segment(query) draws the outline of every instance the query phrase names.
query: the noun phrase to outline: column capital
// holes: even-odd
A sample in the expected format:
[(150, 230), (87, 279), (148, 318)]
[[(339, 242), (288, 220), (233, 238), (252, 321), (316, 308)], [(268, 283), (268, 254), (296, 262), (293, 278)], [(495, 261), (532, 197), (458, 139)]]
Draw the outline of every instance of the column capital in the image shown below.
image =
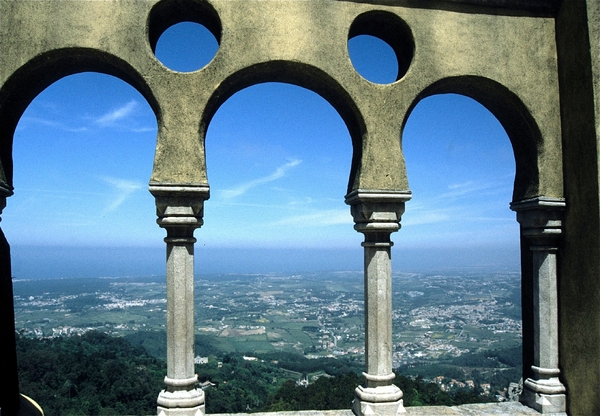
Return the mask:
[(411, 191), (399, 191), (359, 189), (349, 193), (345, 198), (345, 203), (351, 206), (351, 213), (354, 219), (355, 225), (355, 230), (362, 233), (371, 233), (384, 232), (391, 233), (397, 231), (400, 227), (401, 216), (405, 210), (405, 202), (411, 199), (412, 195)]
[(193, 230), (203, 225), (203, 211), (204, 201), (210, 198), (209, 186), (206, 184), (181, 184), (161, 183), (151, 182), (149, 185), (149, 191), (155, 197), (157, 217), (158, 216), (157, 222), (159, 226), (168, 230), (180, 229)]
[(517, 213), (517, 220), (521, 226), (523, 236), (533, 239), (542, 240), (554, 239), (560, 237), (562, 231), (564, 215), (566, 204), (564, 198), (550, 198), (542, 196), (524, 200), (512, 202), (510, 208)]

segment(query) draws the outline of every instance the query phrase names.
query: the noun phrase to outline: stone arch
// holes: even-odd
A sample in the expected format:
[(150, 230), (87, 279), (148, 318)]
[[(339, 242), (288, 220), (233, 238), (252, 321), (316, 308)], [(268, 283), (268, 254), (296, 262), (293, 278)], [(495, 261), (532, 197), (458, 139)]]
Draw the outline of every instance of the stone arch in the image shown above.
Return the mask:
[[(7, 80), (0, 91), (0, 215), (6, 203), (6, 197), (13, 194), (13, 166), (12, 149), (15, 130), (25, 110), (38, 94), (55, 82), (67, 76), (83, 72), (97, 72), (115, 76), (137, 89), (148, 102), (157, 118), (160, 118), (159, 106), (150, 89), (139, 73), (130, 65), (118, 57), (91, 48), (62, 48), (38, 55), (17, 69)], [(5, 376), (0, 384), (0, 407), (4, 408), (8, 414), (16, 414), (19, 408), (26, 409), (32, 407), (29, 400), (19, 395), (16, 352), (15, 348), (14, 307), (9, 243), (0, 228), (0, 314), (3, 318), (0, 323), (0, 332), (4, 344), (9, 346), (0, 370)], [(31, 414), (41, 414), (39, 407)]]
[[(551, 137), (543, 135), (534, 117), (535, 109), (530, 110), (517, 95), (496, 81), (476, 76), (459, 76), (440, 80), (425, 88), (412, 103), (403, 122), (403, 127), (413, 109), (422, 99), (436, 94), (455, 93), (471, 98), (480, 103), (496, 117), (506, 132), (511, 143), (515, 159), (515, 176), (512, 200), (510, 208), (517, 213), (517, 220), (520, 225), (521, 294), (523, 370), (524, 390), (519, 401), (543, 413), (565, 411), (565, 387), (559, 379), (558, 307), (556, 303), (558, 278), (557, 253), (559, 249), (565, 205), (563, 194), (562, 161), (562, 151), (560, 142), (553, 142)], [(545, 399), (539, 400), (540, 394)]]
[(12, 152), (12, 145), (15, 129), (24, 111), (34, 98), (46, 88), (55, 82), (67, 76), (83, 72), (97, 72), (115, 76), (138, 90), (147, 101), (158, 119), (160, 119), (160, 112), (158, 103), (148, 85), (140, 74), (128, 63), (117, 57), (95, 49), (83, 48), (65, 48), (51, 51), (35, 57), (16, 70), (4, 85), (0, 92), (0, 191), (3, 187), (8, 194), (12, 194), (13, 171)]
[(296, 85), (312, 91), (324, 98), (339, 114), (347, 127), (352, 141), (353, 152), (347, 192), (351, 191), (360, 168), (362, 153), (362, 139), (366, 132), (366, 127), (362, 116), (358, 108), (346, 90), (330, 76), (320, 69), (303, 63), (284, 61), (271, 61), (254, 65), (243, 69), (233, 74), (223, 81), (215, 91), (209, 100), (203, 112), (200, 127), (201, 140), (204, 140), (210, 122), (217, 111), (224, 102), (238, 91), (257, 84), (269, 82), (280, 82)]
[(406, 123), (413, 109), (424, 98), (434, 95), (448, 93), (454, 93), (466, 96), (473, 99), (481, 104), (495, 116), (504, 128), (511, 142), (514, 154), (516, 166), (516, 171), (513, 192), (513, 201), (517, 201), (544, 195), (542, 174), (540, 170), (539, 153), (544, 150), (544, 139), (536, 122), (530, 111), (517, 95), (504, 86), (497, 82), (487, 78), (476, 76), (458, 76), (438, 80), (423, 90), (414, 100), (403, 121), (403, 128)]

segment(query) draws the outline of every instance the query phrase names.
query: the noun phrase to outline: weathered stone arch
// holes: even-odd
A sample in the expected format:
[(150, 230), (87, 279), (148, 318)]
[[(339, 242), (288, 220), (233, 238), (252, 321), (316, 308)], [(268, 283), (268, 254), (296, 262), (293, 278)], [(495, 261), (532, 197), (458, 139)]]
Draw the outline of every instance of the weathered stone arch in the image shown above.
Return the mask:
[[(495, 116), (504, 128), (512, 144), (516, 165), (516, 171), (513, 192), (513, 202), (540, 196), (562, 197), (562, 175), (557, 175), (556, 169), (561, 170), (562, 165), (560, 143), (544, 140), (536, 121), (518, 95), (499, 83), (490, 79), (478, 76), (458, 76), (439, 80), (430, 85), (417, 95), (403, 121), (403, 128), (410, 116), (411, 112), (422, 99), (436, 94), (454, 93), (466, 96), (475, 100), (481, 104)], [(543, 159), (549, 156), (555, 161), (550, 169), (544, 164), (549, 162)]]
[(67, 76), (85, 72), (97, 72), (114, 76), (127, 83), (140, 92), (148, 102), (158, 119), (160, 119), (160, 111), (158, 103), (144, 78), (130, 65), (120, 58), (99, 50), (87, 48), (63, 48), (50, 51), (37, 56), (26, 63), (13, 73), (0, 90), (0, 150), (0, 187), (12, 192), (13, 172), (12, 149), (13, 136), (18, 123), (24, 111), (38, 94), (55, 82)]
[[(456, 76), (442, 79), (434, 82), (417, 95), (403, 121), (404, 127), (413, 109), (424, 98), (438, 94), (453, 93), (464, 95), (477, 101), (492, 113), (504, 128), (511, 142), (515, 159), (515, 177), (511, 207), (517, 214), (517, 219), (521, 226), (521, 283), (523, 343), (523, 376), (526, 388), (521, 400), (533, 407), (544, 412), (565, 408), (564, 385), (559, 381), (558, 352), (556, 289), (558, 278), (556, 264), (557, 240), (561, 233), (564, 206), (562, 174), (562, 151), (560, 142), (544, 137), (530, 111), (518, 96), (500, 83), (480, 76)], [(535, 400), (540, 394), (544, 396), (544, 404), (538, 404)]]
[[(439, 0), (428, 2), (408, 0), (284, 1), (208, 0), (57, 1), (0, 1), (0, 215), (12, 188), (12, 139), (17, 122), (28, 103), (46, 86), (66, 75), (90, 70), (114, 75), (134, 86), (146, 97), (158, 118), (159, 134), (150, 188), (156, 199), (159, 225), (167, 230), (167, 280), (171, 282), (169, 309), (180, 318), (168, 325), (186, 330), (187, 338), (172, 336), (168, 342), (169, 360), (165, 391), (159, 395), (159, 414), (204, 414), (204, 396), (196, 390), (193, 369), (193, 293), (173, 289), (193, 283), (193, 230), (202, 225), (203, 203), (209, 194), (204, 161), (203, 130), (227, 93), (260, 82), (281, 80), (312, 89), (333, 105), (345, 121), (353, 139), (354, 157), (347, 203), (351, 205), (356, 230), (365, 234), (365, 279), (372, 289), (368, 319), (391, 315), (389, 254), (390, 234), (398, 229), (405, 203), (410, 197), (401, 149), (402, 120), (420, 99), (433, 94), (455, 92), (476, 99), (495, 115), (509, 135), (515, 152), (517, 171), (512, 206), (521, 225), (523, 277), (529, 280), (535, 273), (538, 283), (530, 292), (546, 305), (536, 311), (538, 323), (523, 329), (544, 339), (525, 353), (526, 403), (546, 413), (600, 414), (598, 351), (600, 329), (598, 278), (599, 262), (599, 109), (600, 3), (596, 0)], [(356, 414), (395, 414), (401, 407), (402, 393), (391, 387), (390, 321), (375, 322), (366, 327), (367, 345), (374, 346), (367, 358), (368, 386), (357, 389)], [(165, 68), (152, 54), (158, 38), (170, 25), (186, 20), (204, 24), (220, 42), (220, 49), (208, 66), (183, 75)], [(367, 82), (354, 70), (346, 52), (347, 39), (357, 34), (371, 34), (389, 42), (396, 52), (401, 69), (397, 81), (383, 86)], [(14, 328), (8, 243), (0, 234), (0, 334), (8, 344)], [(0, 362), (0, 405), (5, 414), (15, 414), (18, 406), (16, 372), (7, 353)], [(561, 364), (558, 360), (556, 295), (560, 300)], [(568, 406), (565, 401), (565, 385), (569, 387)], [(245, 72), (247, 67), (256, 69), (258, 75)], [(561, 290), (556, 291), (557, 274)]]
[(287, 61), (271, 61), (252, 66), (236, 72), (224, 80), (216, 89), (205, 107), (200, 124), (200, 136), (203, 141), (212, 118), (223, 103), (237, 92), (257, 84), (269, 82), (279, 82), (291, 84), (305, 88), (314, 92), (326, 100), (338, 113), (345, 123), (351, 138), (353, 149), (353, 154), (347, 192), (351, 192), (357, 172), (360, 168), (362, 152), (362, 138), (366, 132), (366, 128), (361, 112), (345, 89), (323, 70), (303, 63)]
[[(14, 134), (22, 114), (37, 95), (52, 84), (67, 76), (85, 72), (98, 72), (114, 76), (129, 84), (142, 94), (158, 117), (160, 113), (158, 104), (144, 79), (133, 67), (123, 60), (105, 52), (89, 48), (61, 48), (40, 54), (27, 62), (15, 71), (6, 81), (0, 90), (0, 214), (6, 203), (6, 197), (13, 194), (13, 162), (12, 153)], [(10, 245), (0, 229), (0, 316), (5, 317), (0, 323), (0, 333), (5, 344), (15, 344), (14, 308), (10, 254)], [(41, 413), (41, 409), (27, 410), (33, 406), (32, 402), (23, 396), (19, 396), (16, 351), (9, 347), (0, 365), (1, 378), (0, 389), (6, 393), (0, 396), (0, 406), (8, 414), (16, 414), (19, 408), (24, 412)]]

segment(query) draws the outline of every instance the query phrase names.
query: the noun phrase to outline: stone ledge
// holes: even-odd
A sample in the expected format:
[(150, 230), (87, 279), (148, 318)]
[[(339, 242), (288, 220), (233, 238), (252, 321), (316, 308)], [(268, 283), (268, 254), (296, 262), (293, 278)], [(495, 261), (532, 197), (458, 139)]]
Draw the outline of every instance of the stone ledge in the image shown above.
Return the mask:
[[(498, 403), (470, 404), (450, 407), (444, 406), (428, 406), (406, 407), (407, 416), (415, 415), (418, 416), (487, 416), (500, 415), (504, 416), (523, 415), (541, 415), (537, 411), (525, 406), (518, 402), (503, 402)], [(219, 414), (213, 416), (319, 416), (353, 416), (352, 410), (340, 410), (324, 411), (308, 410), (310, 411), (286, 412), (258, 413), (246, 414), (241, 413), (233, 414)]]

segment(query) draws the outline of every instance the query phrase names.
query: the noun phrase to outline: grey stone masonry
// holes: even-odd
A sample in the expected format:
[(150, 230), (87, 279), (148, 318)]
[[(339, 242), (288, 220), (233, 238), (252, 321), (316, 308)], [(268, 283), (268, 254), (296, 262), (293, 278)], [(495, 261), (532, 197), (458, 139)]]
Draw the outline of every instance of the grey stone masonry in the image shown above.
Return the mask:
[[(505, 130), (514, 151), (515, 172), (512, 204), (521, 225), (524, 402), (544, 413), (564, 412), (575, 415), (600, 415), (600, 247), (600, 0), (349, 0), (343, 1), (321, 0), (144, 0), (106, 1), (0, 0), (0, 198), (12, 196), (14, 173), (13, 143), (17, 126), (27, 107), (38, 94), (63, 77), (83, 72), (97, 72), (121, 79), (139, 92), (153, 109), (158, 127), (150, 188), (156, 199), (160, 226), (166, 229), (168, 289), (168, 371), (165, 390), (159, 394), (159, 415), (198, 415), (204, 412), (204, 395), (197, 390), (193, 364), (193, 231), (202, 225), (203, 202), (209, 197), (205, 138), (213, 117), (230, 97), (248, 87), (269, 81), (298, 85), (320, 95), (336, 110), (348, 129), (353, 147), (346, 201), (351, 205), (357, 231), (364, 233), (367, 366), (367, 384), (356, 389), (355, 413), (394, 414), (404, 410), (401, 391), (392, 385), (390, 305), (390, 233), (397, 231), (405, 200), (410, 199), (409, 178), (402, 146), (405, 123), (422, 100), (438, 94), (461, 94), (477, 101), (493, 114)], [(217, 54), (205, 67), (189, 73), (173, 72), (155, 57), (157, 42), (166, 29), (182, 21), (203, 24), (219, 43)], [(0, 404), (3, 416), (18, 415), (20, 401), (14, 341), (14, 316), (9, 242), (3, 236), (0, 242), (0, 336), (7, 351), (0, 361)], [(348, 40), (361, 35), (374, 36), (392, 47), (399, 69), (394, 83), (380, 84), (367, 81), (356, 70), (348, 53)], [(509, 408), (497, 414), (522, 414), (522, 409)], [(436, 408), (428, 414), (453, 414)], [(68, 152), (47, 157), (69, 157)]]
[(557, 253), (562, 230), (565, 203), (564, 199), (559, 199), (539, 197), (510, 204), (512, 209), (517, 212), (517, 219), (520, 224), (522, 236), (530, 240), (533, 262), (533, 330), (534, 352), (532, 370), (533, 376), (525, 380), (521, 401), (542, 413), (561, 413), (566, 411), (566, 390), (559, 377), (558, 310), (557, 275)]
[(208, 186), (181, 186), (151, 183), (150, 192), (155, 196), (159, 226), (166, 229), (168, 235), (164, 240), (167, 245), (167, 269), (166, 273), (167, 285), (167, 375), (165, 379), (165, 389), (159, 393), (157, 412), (159, 416), (202, 416), (205, 412), (205, 399), (204, 392), (196, 387), (198, 379), (194, 369), (194, 244), (196, 240), (193, 236), (194, 230), (202, 226), (203, 208), (204, 201), (210, 196)]
[(355, 224), (354, 229), (364, 234), (365, 239), (362, 244), (364, 251), (365, 311), (366, 371), (364, 375), (366, 379), (366, 386), (358, 386), (355, 391), (356, 396), (352, 408), (354, 413), (359, 416), (370, 414), (391, 415), (405, 413), (402, 397), (402, 391), (391, 382), (395, 376), (392, 370), (392, 316), (391, 249), (393, 244), (390, 239), (390, 234), (400, 228), (401, 215), (404, 213), (405, 203), (412, 195), (408, 192), (397, 192), (373, 190), (357, 190), (347, 195), (346, 203), (350, 205)]

